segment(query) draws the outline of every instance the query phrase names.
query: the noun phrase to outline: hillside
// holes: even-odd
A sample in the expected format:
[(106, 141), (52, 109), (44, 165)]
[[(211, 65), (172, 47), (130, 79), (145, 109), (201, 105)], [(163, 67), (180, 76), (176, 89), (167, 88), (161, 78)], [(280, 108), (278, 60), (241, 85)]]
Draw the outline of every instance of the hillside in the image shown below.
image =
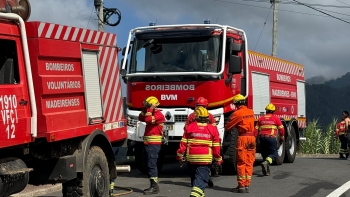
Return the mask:
[(346, 74), (336, 79), (332, 79), (319, 84), (310, 84), (310, 80), (307, 80), (306, 89), (306, 112), (308, 121), (312, 121), (318, 119), (321, 126), (326, 126), (331, 123), (333, 118), (338, 118), (339, 120), (341, 116), (341, 112), (345, 110), (350, 111), (350, 107), (349, 103), (350, 99), (350, 73), (346, 73)]

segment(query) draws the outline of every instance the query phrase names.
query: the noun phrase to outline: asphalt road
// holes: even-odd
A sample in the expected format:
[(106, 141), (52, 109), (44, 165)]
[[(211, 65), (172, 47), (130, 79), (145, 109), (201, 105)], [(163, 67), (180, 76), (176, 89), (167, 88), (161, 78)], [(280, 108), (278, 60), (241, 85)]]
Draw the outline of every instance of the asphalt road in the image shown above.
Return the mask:
[[(205, 193), (207, 197), (211, 197), (244, 195), (246, 197), (252, 196), (269, 197), (279, 196), (294, 197), (308, 197), (315, 196), (319, 197), (326, 196), (350, 180), (349, 170), (350, 166), (350, 161), (345, 160), (341, 160), (337, 158), (328, 158), (298, 157), (293, 164), (284, 163), (282, 166), (271, 166), (271, 176), (262, 176), (260, 164), (262, 160), (258, 157), (255, 165), (249, 194), (233, 194), (230, 189), (237, 186), (236, 176), (222, 176), (214, 178), (214, 187), (205, 189)], [(189, 182), (187, 167), (180, 168), (177, 163), (166, 164), (159, 176), (161, 192), (157, 195), (152, 195), (159, 197), (182, 197), (189, 196), (191, 188)], [(116, 182), (117, 186), (129, 187), (134, 192), (123, 196), (134, 197), (144, 196), (141, 191), (148, 187), (149, 182), (145, 175), (139, 173), (137, 169), (134, 169), (129, 173), (120, 174)], [(350, 197), (350, 191), (346, 186), (342, 195), (333, 195), (332, 196)], [(43, 196), (47, 197), (62, 196), (60, 191)], [(120, 190), (115, 192), (124, 192)]]

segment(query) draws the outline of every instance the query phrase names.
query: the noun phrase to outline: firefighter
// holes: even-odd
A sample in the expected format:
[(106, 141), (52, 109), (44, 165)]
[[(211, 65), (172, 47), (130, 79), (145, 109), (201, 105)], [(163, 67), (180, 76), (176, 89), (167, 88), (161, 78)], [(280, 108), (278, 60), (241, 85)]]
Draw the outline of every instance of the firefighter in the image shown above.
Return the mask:
[(157, 107), (160, 104), (157, 98), (153, 96), (149, 96), (151, 97), (146, 98), (143, 103), (144, 107), (139, 116), (139, 121), (145, 122), (146, 126), (144, 134), (144, 147), (142, 155), (143, 155), (143, 163), (148, 172), (148, 176), (150, 180), (150, 187), (144, 190), (144, 194), (147, 195), (154, 194), (158, 194), (160, 190), (158, 184), (158, 176), (157, 161), (159, 153), (161, 149), (164, 121), (165, 123), (165, 117)]
[[(348, 154), (347, 140), (345, 136), (345, 123), (344, 116), (343, 114), (342, 121), (339, 122), (336, 127), (335, 134), (336, 138), (339, 138), (339, 140), (341, 144), (339, 151), (339, 158), (348, 158), (349, 152)], [(345, 153), (345, 157), (344, 155)]]
[[(203, 97), (199, 97), (196, 102), (195, 107), (195, 111), (199, 106), (203, 106), (205, 108), (209, 107), (208, 106), (208, 100)], [(185, 127), (190, 124), (190, 123), (195, 122), (195, 112), (194, 112), (190, 114), (187, 119), (185, 125)], [(216, 126), (216, 122), (212, 114), (209, 113), (209, 123), (213, 125), (214, 126)]]
[(185, 129), (183, 136), (181, 140), (179, 149), (177, 151), (177, 159), (181, 163), (185, 160), (184, 157), (186, 151), (186, 159), (189, 163), (189, 167), (192, 187), (190, 197), (199, 197), (204, 196), (204, 190), (208, 184), (210, 167), (213, 160), (220, 166), (222, 162), (222, 158), (220, 155), (220, 142), (219, 133), (216, 126), (209, 124), (209, 114), (206, 108), (199, 106), (195, 111), (196, 116), (196, 121), (189, 124)]
[(267, 114), (259, 118), (257, 123), (255, 127), (256, 131), (256, 135), (259, 135), (260, 140), (260, 144), (261, 154), (263, 158), (263, 162), (261, 163), (262, 171), (263, 175), (270, 176), (270, 165), (277, 159), (278, 155), (277, 151), (278, 149), (278, 145), (281, 145), (284, 141), (284, 127), (281, 121), (277, 116), (273, 115), (276, 109), (276, 107), (271, 103), (266, 106), (265, 110)]
[[(208, 100), (203, 97), (199, 97), (196, 102), (195, 106), (195, 110), (200, 106), (207, 108), (208, 106)], [(190, 123), (195, 122), (195, 112), (192, 112), (188, 117), (185, 124), (185, 127), (190, 124)], [(210, 168), (212, 168), (214, 172), (214, 176), (218, 176), (220, 166), (219, 166), (215, 164)], [(216, 126), (216, 122), (212, 114), (209, 113), (209, 124), (211, 124), (214, 126)], [(213, 182), (211, 177), (211, 173), (212, 173), (210, 170), (210, 177), (209, 181), (208, 186), (211, 187), (213, 186)]]
[(237, 109), (229, 118), (228, 122), (225, 125), (225, 131), (232, 131), (233, 128), (237, 128), (238, 132), (238, 138), (236, 147), (237, 153), (236, 162), (237, 160), (237, 178), (238, 186), (232, 189), (231, 192), (244, 193), (249, 193), (249, 186), (250, 186), (253, 169), (253, 165), (255, 160), (256, 146), (256, 139), (254, 135), (254, 111), (246, 107), (246, 100), (244, 96), (240, 94), (233, 97), (233, 102)]

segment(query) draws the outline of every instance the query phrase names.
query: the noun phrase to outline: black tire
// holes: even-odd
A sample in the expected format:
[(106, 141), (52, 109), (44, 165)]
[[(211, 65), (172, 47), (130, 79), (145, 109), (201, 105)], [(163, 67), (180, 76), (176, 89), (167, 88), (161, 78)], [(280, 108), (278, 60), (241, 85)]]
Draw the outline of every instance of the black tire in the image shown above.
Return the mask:
[(295, 159), (296, 155), (297, 145), (296, 137), (296, 133), (294, 127), (292, 126), (290, 131), (290, 135), (286, 135), (286, 142), (285, 155), (284, 162), (287, 163), (293, 163)]
[(109, 171), (107, 160), (103, 151), (100, 147), (94, 146), (90, 148), (88, 155), (85, 168), (83, 174), (78, 174), (78, 177), (75, 179), (67, 182), (63, 184), (62, 192), (64, 197), (88, 196), (93, 197), (104, 197), (109, 195), (109, 188), (110, 184)]
[[(134, 154), (135, 158), (135, 162), (138, 169), (141, 173), (146, 174), (147, 174), (147, 172), (144, 166), (142, 157), (143, 147), (144, 146), (143, 143), (138, 143), (135, 147)], [(159, 174), (165, 162), (165, 152), (162, 147), (159, 153), (159, 154), (158, 158), (157, 163), (158, 172)]]
[(284, 161), (285, 153), (285, 142), (283, 142), (282, 145), (279, 146), (277, 150), (278, 156), (276, 159), (276, 161), (274, 163), (278, 165), (282, 165), (283, 161)]
[(231, 133), (226, 136), (225, 142), (229, 141), (228, 144), (228, 146), (224, 147), (223, 148), (223, 156), (224, 160), (222, 166), (222, 173), (228, 175), (234, 175), (237, 173), (236, 158), (236, 146), (238, 137), (238, 133), (237, 129), (234, 128), (231, 132)]
[(136, 145), (134, 151), (135, 162), (138, 169), (141, 173), (146, 174), (147, 174), (147, 173), (144, 167), (143, 163), (142, 154), (143, 148), (143, 144), (139, 143), (137, 144)]

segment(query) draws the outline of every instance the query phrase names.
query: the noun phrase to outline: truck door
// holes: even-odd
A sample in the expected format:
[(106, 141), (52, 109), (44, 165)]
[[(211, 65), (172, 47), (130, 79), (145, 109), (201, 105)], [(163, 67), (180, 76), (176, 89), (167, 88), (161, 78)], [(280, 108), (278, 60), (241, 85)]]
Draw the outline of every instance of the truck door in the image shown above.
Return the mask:
[(20, 39), (18, 37), (0, 36), (0, 132), (0, 148), (31, 142), (31, 116), (25, 71)]

